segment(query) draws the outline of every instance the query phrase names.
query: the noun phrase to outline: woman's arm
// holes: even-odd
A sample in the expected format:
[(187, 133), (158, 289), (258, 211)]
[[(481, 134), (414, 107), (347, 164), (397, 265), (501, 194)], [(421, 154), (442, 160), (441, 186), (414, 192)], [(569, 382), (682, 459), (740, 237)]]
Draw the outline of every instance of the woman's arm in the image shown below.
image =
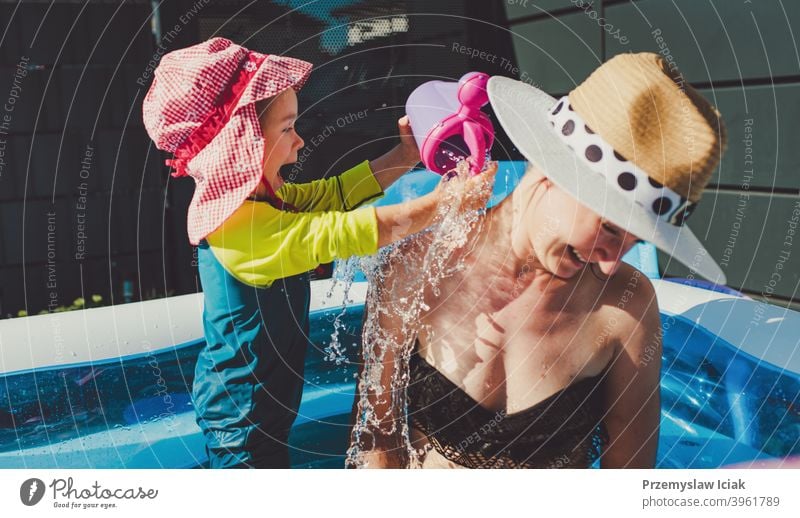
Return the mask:
[[(357, 449), (361, 467), (372, 468), (407, 468), (409, 458), (403, 442), (402, 433), (404, 414), (402, 410), (403, 401), (400, 394), (392, 381), (397, 372), (397, 362), (405, 349), (412, 346), (414, 338), (409, 329), (394, 312), (388, 313), (381, 312), (375, 316), (378, 324), (377, 332), (370, 333), (365, 327), (362, 334), (362, 347), (373, 354), (380, 353), (383, 358), (379, 365), (376, 360), (372, 360), (365, 354), (365, 361), (359, 376), (361, 380), (365, 369), (369, 375), (379, 370), (380, 378), (378, 387), (359, 383), (359, 395), (356, 399), (352, 418), (354, 427), (350, 445)], [(358, 422), (362, 419), (365, 402), (371, 409), (373, 419), (369, 422)], [(384, 301), (379, 297), (379, 304), (383, 305)], [(376, 288), (371, 285), (370, 292)], [(390, 344), (387, 348), (382, 344)]]
[(620, 343), (611, 362), (608, 375), (604, 383), (604, 396), (607, 411), (604, 421), (609, 437), (609, 442), (601, 457), (601, 468), (651, 468), (655, 467), (660, 421), (660, 377), (662, 348), (660, 320), (655, 292), (651, 283), (644, 275), (640, 274), (636, 288), (625, 287), (625, 295), (618, 300), (628, 300), (624, 305), (624, 316), (620, 321), (620, 328), (628, 330), (618, 337)]
[[(362, 330), (362, 344), (365, 360), (358, 379), (363, 380), (364, 368), (369, 376), (379, 374), (379, 382), (375, 385), (360, 383), (352, 418), (355, 425), (351, 439), (351, 447), (358, 449), (361, 466), (369, 468), (403, 468), (408, 466), (409, 459), (402, 435), (405, 416), (404, 386), (397, 386), (398, 367), (403, 355), (413, 349), (418, 330), (416, 323), (404, 321), (397, 310), (399, 306), (406, 310), (415, 297), (423, 297), (425, 293), (417, 292), (418, 284), (411, 276), (417, 270), (429, 241), (429, 235), (418, 235), (391, 252), (381, 266), (381, 282), (370, 284), (365, 311), (364, 323), (373, 322), (373, 325), (365, 325)], [(364, 403), (370, 406), (374, 418), (366, 422), (357, 422), (363, 415)]]

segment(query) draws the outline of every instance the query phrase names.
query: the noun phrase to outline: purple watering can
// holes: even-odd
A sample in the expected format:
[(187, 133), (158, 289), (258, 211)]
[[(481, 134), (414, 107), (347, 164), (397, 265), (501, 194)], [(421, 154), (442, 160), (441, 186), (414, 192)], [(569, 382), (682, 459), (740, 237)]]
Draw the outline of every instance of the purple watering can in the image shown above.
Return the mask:
[(414, 136), (419, 149), (422, 163), (430, 170), (442, 175), (453, 169), (460, 160), (468, 159), (472, 175), (479, 173), (483, 168), (487, 152), (491, 148), (494, 138), (494, 128), (487, 115), (479, 109), (488, 102), (486, 87), (489, 75), (478, 72), (470, 72), (461, 77), (458, 82), (430, 81), (419, 86), (410, 95), (406, 104), (406, 110)]

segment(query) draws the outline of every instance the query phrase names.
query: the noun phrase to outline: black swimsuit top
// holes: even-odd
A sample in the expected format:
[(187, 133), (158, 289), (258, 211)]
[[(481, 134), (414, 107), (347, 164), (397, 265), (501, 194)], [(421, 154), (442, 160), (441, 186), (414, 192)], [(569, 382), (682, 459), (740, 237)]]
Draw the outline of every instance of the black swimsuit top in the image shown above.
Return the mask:
[(603, 408), (599, 383), (602, 373), (576, 382), (529, 408), (512, 414), (484, 408), (415, 352), (410, 359), (410, 380), (408, 388), (409, 418), (411, 424), (425, 434), (435, 449), (448, 460), (468, 468), (588, 468), (598, 458), (608, 439), (602, 420)]

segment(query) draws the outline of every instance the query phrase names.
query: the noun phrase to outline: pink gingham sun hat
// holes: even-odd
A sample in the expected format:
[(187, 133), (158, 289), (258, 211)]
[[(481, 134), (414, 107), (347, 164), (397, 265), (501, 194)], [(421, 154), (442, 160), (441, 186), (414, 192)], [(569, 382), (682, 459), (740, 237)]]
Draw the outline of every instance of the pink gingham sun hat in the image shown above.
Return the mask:
[(264, 54), (249, 50), (224, 38), (216, 37), (196, 45), (165, 54), (154, 72), (154, 79), (143, 101), (143, 121), (149, 135), (159, 149), (174, 153), (174, 158), (165, 162), (174, 167), (173, 177), (192, 176), (197, 185), (188, 210), (187, 230), (190, 243), (196, 245), (225, 221), (256, 188), (262, 178), (262, 160), (266, 148), (254, 102), (276, 95), (289, 88), (298, 91), (307, 80), (313, 64), (298, 59)]

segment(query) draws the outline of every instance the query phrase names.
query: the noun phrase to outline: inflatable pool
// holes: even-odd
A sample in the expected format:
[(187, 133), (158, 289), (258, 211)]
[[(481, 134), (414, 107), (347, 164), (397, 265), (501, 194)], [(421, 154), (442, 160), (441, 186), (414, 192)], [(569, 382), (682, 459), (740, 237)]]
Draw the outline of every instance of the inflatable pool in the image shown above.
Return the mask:
[[(189, 397), (197, 353), (202, 346), (202, 293), (151, 301), (0, 321), (0, 468), (188, 468), (205, 466), (204, 444)], [(624, 258), (652, 278), (657, 293), (664, 332), (662, 388), (662, 422), (657, 463), (660, 468), (712, 468), (735, 464), (741, 467), (774, 462), (800, 453), (800, 313), (750, 299), (730, 290), (659, 278), (655, 250), (645, 243)], [(312, 281), (311, 335), (306, 370), (306, 385), (299, 416), (290, 437), (292, 466), (306, 468), (342, 467), (348, 438), (350, 413), (354, 397), (360, 330), (366, 286), (362, 279), (350, 286), (346, 310), (341, 304), (345, 294), (332, 280)], [(424, 171), (409, 174), (389, 190), (383, 204), (432, 190), (439, 177)], [(492, 203), (496, 203), (511, 191), (524, 170), (521, 163), (503, 162)], [(337, 365), (324, 358), (337, 316), (341, 323), (340, 337), (347, 361)]]

